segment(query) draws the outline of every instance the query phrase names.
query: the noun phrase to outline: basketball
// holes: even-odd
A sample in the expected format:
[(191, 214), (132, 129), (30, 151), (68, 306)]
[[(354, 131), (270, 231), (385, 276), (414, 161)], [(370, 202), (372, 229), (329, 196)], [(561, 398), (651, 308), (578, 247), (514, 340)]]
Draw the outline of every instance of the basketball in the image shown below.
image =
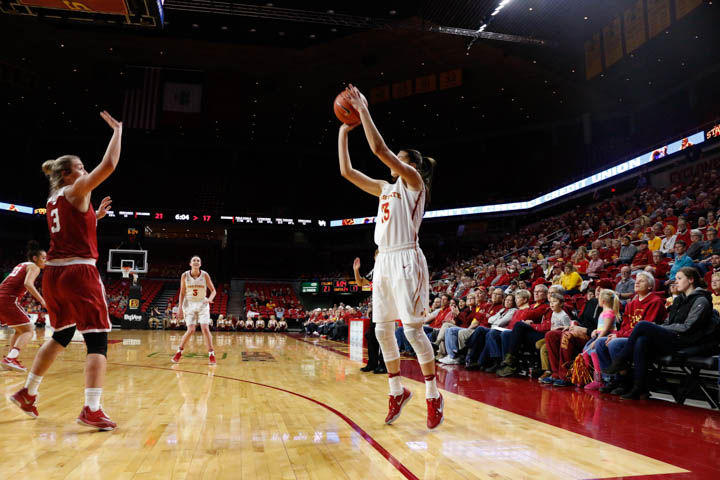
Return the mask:
[(342, 92), (336, 96), (333, 106), (334, 112), (338, 119), (342, 122), (349, 125), (354, 125), (360, 122), (360, 118), (358, 113), (354, 107), (344, 97)]

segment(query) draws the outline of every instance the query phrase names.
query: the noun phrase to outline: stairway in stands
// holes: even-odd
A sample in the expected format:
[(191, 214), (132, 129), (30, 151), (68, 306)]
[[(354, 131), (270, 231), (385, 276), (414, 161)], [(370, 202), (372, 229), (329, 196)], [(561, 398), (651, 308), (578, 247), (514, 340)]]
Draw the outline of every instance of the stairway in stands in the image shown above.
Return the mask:
[(231, 288), (227, 312), (237, 318), (239, 316), (244, 318), (244, 297), (245, 281), (233, 279), (231, 283)]
[(163, 315), (170, 299), (174, 298), (177, 293), (179, 289), (175, 285), (166, 287), (161, 293), (160, 292), (154, 300), (151, 308), (157, 306), (158, 309)]

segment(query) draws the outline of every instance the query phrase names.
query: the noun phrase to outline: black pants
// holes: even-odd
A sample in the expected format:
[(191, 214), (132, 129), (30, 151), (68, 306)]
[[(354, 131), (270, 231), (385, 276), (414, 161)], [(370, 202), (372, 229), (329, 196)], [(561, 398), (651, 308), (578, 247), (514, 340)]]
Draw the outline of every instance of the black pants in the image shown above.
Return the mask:
[(529, 324), (522, 322), (518, 322), (514, 326), (510, 336), (508, 354), (517, 355), (523, 347), (530, 351), (536, 351), (535, 343), (545, 337), (545, 332), (539, 332), (533, 329)]
[[(370, 368), (375, 369), (379, 367), (385, 367), (384, 361), (380, 347), (376, 337), (374, 328), (369, 328), (365, 334), (366, 342), (367, 340), (368, 358), (367, 366)], [(373, 323), (370, 327), (374, 327)]]
[(646, 321), (641, 321), (634, 327), (630, 336), (624, 347), (613, 360), (625, 362), (632, 360), (634, 365), (634, 380), (635, 386), (643, 389), (647, 388), (646, 381), (648, 363), (652, 357), (657, 356), (667, 355), (683, 347), (677, 343), (675, 334), (659, 325)]

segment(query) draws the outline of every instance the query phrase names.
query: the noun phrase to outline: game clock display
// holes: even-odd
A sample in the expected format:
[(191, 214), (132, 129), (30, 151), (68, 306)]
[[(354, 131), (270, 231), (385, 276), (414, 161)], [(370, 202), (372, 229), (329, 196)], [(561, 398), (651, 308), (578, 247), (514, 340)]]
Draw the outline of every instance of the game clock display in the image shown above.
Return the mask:
[(322, 294), (345, 293), (351, 294), (370, 290), (359, 286), (355, 281), (343, 280), (336, 280), (334, 281), (306, 282), (301, 282), (301, 293)]

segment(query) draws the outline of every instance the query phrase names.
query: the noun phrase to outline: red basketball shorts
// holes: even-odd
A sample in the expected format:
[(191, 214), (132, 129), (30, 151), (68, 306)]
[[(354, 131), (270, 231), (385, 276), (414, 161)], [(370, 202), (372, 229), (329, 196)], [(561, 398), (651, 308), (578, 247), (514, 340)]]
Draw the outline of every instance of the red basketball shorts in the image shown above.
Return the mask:
[(94, 265), (84, 264), (73, 264), (64, 266), (47, 265), (44, 272), (42, 284), (44, 297), (46, 301), (51, 325), (54, 330), (61, 330), (75, 326), (80, 333), (103, 332), (110, 332), (112, 327), (109, 317), (104, 288), (98, 270)]
[(12, 327), (17, 326), (26, 325), (31, 323), (31, 319), (22, 307), (21, 307), (17, 298), (13, 297), (0, 296), (0, 325), (4, 325)]

